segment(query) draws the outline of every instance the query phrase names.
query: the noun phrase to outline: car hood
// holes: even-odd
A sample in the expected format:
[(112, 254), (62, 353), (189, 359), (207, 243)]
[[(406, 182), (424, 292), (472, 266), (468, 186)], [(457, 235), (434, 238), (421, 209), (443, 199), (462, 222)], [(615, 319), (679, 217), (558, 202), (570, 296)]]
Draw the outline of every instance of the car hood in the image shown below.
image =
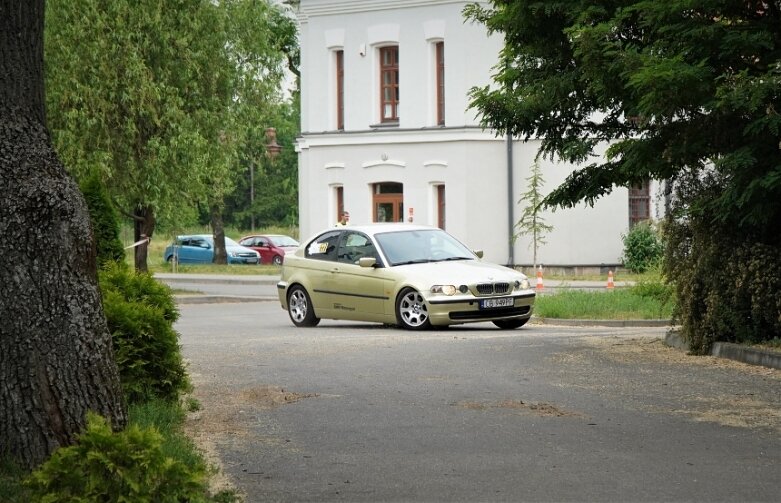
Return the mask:
[(522, 280), (527, 277), (520, 272), (495, 264), (473, 260), (464, 260), (461, 261), (435, 262), (395, 266), (390, 268), (396, 272), (408, 275), (418, 281), (425, 283), (427, 288), (431, 284), (469, 284), (473, 283)]
[(247, 247), (239, 245), (240, 246), (232, 245), (226, 245), (226, 252), (245, 253), (254, 252), (256, 251), (251, 248)]

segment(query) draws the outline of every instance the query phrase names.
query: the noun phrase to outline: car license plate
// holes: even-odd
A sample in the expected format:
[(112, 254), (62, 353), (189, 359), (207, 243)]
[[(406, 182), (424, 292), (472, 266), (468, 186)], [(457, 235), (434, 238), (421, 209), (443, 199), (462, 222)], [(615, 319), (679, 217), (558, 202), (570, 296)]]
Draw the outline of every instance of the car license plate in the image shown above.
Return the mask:
[(514, 299), (511, 297), (504, 297), (502, 298), (484, 299), (480, 301), (479, 309), (488, 309), (502, 307), (510, 307), (514, 306)]

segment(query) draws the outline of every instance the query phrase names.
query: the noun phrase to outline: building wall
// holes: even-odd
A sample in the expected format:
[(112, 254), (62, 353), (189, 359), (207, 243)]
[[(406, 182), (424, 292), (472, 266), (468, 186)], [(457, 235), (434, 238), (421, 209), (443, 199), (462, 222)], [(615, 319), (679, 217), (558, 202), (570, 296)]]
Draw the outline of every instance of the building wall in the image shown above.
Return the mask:
[[(299, 140), (300, 226), (303, 238), (337, 222), (335, 187), (343, 186), (345, 207), (355, 225), (372, 221), (372, 184), (380, 182), (396, 182), (404, 185), (404, 218), (413, 207), (415, 223), (436, 225), (436, 184), (445, 184), (447, 230), (473, 249), (483, 249), (487, 260), (500, 263), (533, 264), (529, 237), (521, 236), (512, 244), (511, 223), (518, 221), (527, 203), (518, 201), (525, 191), (539, 141), (512, 142), (512, 191), (508, 191), (507, 140), (481, 128), (475, 111), (468, 109), (468, 89), (489, 84), (502, 39), (487, 36), (482, 26), (464, 22), (461, 11), (468, 2), (447, 0), (302, 0), (300, 11), (302, 55), (302, 134)], [(628, 190), (620, 188), (590, 207), (543, 212), (547, 224), (554, 226), (538, 253), (538, 261), (547, 265), (595, 265), (620, 263), (622, 236), (629, 228)], [(398, 125), (380, 125), (378, 47), (388, 43), (399, 45), (400, 109)], [(435, 61), (434, 42), (445, 42), (445, 126), (436, 126)], [(344, 131), (337, 131), (335, 50), (344, 50)], [(563, 181), (575, 166), (542, 160), (545, 194)]]

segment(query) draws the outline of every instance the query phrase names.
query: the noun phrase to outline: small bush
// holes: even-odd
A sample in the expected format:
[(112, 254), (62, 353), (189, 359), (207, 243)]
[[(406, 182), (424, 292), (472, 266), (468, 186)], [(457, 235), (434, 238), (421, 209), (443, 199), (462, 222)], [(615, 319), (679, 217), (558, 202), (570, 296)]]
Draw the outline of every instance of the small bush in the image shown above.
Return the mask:
[(625, 267), (631, 272), (641, 273), (656, 265), (662, 257), (664, 250), (663, 244), (656, 229), (649, 222), (642, 222), (635, 225), (623, 238), (624, 249), (623, 253), (624, 255), (623, 259)]
[(207, 501), (207, 472), (203, 466), (189, 466), (163, 454), (161, 446), (163, 437), (153, 428), (142, 428), (133, 424), (122, 432), (114, 433), (105, 419), (92, 413), (88, 417), (88, 425), (86, 431), (80, 435), (75, 445), (57, 450), (48, 461), (32, 474), (27, 483), (34, 496), (32, 500), (44, 502), (74, 501), (122, 501), (144, 503), (151, 502)]
[(108, 262), (125, 263), (125, 253), (119, 235), (120, 229), (117, 217), (105, 187), (96, 174), (91, 174), (80, 187), (85, 198), (89, 211), (96, 243), (97, 263), (100, 268)]
[(178, 342), (179, 335), (172, 327), (178, 315), (170, 289), (147, 274), (137, 274), (133, 271), (118, 265), (112, 265), (100, 271), (100, 281), (104, 310), (113, 340), (115, 357), (120, 373), (120, 378), (126, 398), (132, 403), (153, 398), (176, 401), (182, 393), (190, 388)]

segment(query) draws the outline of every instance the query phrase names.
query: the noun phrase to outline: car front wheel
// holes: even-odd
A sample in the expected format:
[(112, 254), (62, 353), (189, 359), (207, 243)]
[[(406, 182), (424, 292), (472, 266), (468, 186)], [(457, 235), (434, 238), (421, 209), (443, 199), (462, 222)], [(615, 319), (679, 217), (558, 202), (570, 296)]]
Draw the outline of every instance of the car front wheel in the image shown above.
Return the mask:
[(528, 322), (529, 318), (523, 319), (499, 320), (492, 321), (496, 326), (501, 329), (513, 329), (520, 328)]
[(423, 330), (431, 327), (429, 315), (424, 299), (420, 293), (411, 288), (406, 288), (400, 294), (396, 303), (396, 316), (399, 324), (402, 328), (410, 330)]
[(292, 322), (299, 327), (312, 327), (317, 325), (321, 321), (315, 315), (311, 300), (305, 289), (299, 285), (294, 285), (290, 290), (288, 294), (288, 312)]

